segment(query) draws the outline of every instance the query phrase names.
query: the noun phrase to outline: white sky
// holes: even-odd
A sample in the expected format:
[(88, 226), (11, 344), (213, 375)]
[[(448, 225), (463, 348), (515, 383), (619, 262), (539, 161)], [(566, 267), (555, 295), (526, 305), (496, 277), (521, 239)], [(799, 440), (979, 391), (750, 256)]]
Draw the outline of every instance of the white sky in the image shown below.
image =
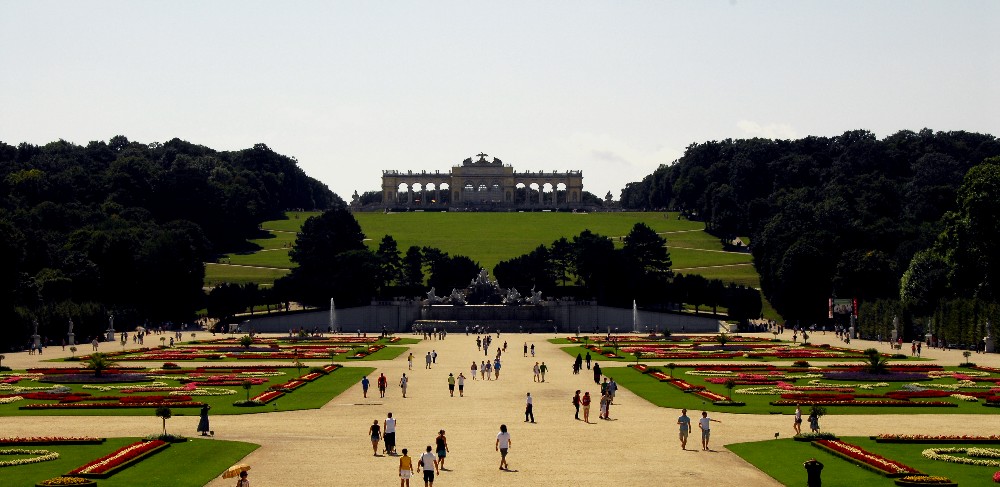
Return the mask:
[(302, 168), (348, 201), (353, 191), (379, 190), (381, 169), (444, 170), (483, 150), (519, 171), (583, 169), (585, 189), (602, 197), (609, 189), (617, 200), (623, 186), (678, 158), (690, 143), (729, 138), (827, 136), (864, 128), (882, 137), (903, 129), (962, 130), (1000, 134), (1000, 1), (714, 1), (331, 1), (260, 2), (244, 1), (0, 1), (0, 141), (42, 144), (61, 139), (81, 144), (118, 135), (146, 143), (178, 138), (220, 150), (237, 150), (262, 142), (278, 152), (298, 159)]

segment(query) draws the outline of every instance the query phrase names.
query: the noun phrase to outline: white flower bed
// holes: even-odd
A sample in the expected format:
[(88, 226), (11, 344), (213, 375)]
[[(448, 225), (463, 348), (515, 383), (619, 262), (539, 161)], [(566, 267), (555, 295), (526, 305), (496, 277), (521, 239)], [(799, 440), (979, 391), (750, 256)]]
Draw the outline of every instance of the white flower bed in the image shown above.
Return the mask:
[(961, 394), (955, 393), (957, 394), (952, 394), (950, 397), (963, 401), (970, 402), (978, 402), (978, 398), (972, 396)]
[(0, 398), (0, 404), (8, 404), (24, 399), (20, 396), (12, 396), (10, 397)]
[[(1000, 450), (991, 448), (931, 448), (923, 451), (922, 456), (929, 459), (954, 463), (992, 467), (1000, 467), (1000, 461), (984, 459), (987, 458), (1000, 459)], [(960, 457), (951, 454), (962, 454), (963, 452), (968, 457)]]
[(178, 396), (178, 395), (201, 396), (223, 396), (236, 394), (237, 391), (229, 389), (213, 388), (197, 388), (190, 390), (177, 390), (169, 392), (168, 395), (173, 395)]
[(138, 389), (174, 388), (163, 382), (150, 382), (152, 383), (117, 385), (83, 385), (82, 389), (91, 389), (106, 392), (117, 390)]
[(35, 457), (8, 461), (0, 461), (0, 467), (24, 465), (58, 459), (60, 455), (58, 453), (45, 450), (11, 449), (0, 449), (0, 455), (40, 455)]

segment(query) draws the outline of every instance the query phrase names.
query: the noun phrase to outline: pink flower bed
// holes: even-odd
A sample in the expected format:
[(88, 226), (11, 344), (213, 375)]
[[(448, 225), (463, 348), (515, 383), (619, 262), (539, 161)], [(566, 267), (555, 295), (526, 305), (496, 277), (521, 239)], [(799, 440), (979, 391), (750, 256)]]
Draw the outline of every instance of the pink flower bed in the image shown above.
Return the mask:
[(894, 477), (912, 474), (917, 474), (922, 473), (913, 468), (896, 461), (889, 459), (868, 451), (858, 446), (838, 440), (818, 440), (811, 443), (813, 445), (831, 452), (837, 455), (871, 469), (885, 476)]
[(145, 402), (131, 403), (111, 402), (89, 403), (84, 402), (80, 403), (57, 403), (31, 404), (19, 407), (19, 409), (26, 410), (57, 409), (119, 409), (142, 408), (154, 408), (166, 405), (172, 408), (199, 408), (205, 404), (203, 402), (186, 402)]
[(69, 475), (73, 475), (85, 477), (105, 477), (109, 476), (119, 469), (129, 464), (140, 460), (153, 453), (169, 446), (169, 443), (158, 440), (136, 442), (119, 449), (110, 454), (88, 463), (69, 472)]
[(987, 436), (973, 435), (913, 435), (891, 434), (880, 434), (871, 438), (877, 442), (894, 443), (961, 443), (965, 442), (974, 443), (1000, 443), (1000, 435), (991, 435)]
[(769, 404), (775, 406), (815, 405), (855, 406), (890, 407), (957, 407), (958, 405), (954, 403), (941, 401), (916, 401), (894, 400), (868, 400), (864, 401), (848, 400), (779, 400), (770, 402)]

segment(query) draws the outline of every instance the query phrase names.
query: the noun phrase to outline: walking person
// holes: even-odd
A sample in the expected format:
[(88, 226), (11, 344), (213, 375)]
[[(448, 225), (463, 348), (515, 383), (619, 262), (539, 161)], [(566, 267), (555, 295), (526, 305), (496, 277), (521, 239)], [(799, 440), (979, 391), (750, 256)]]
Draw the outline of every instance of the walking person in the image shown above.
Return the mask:
[(453, 374), (454, 373), (449, 373), (448, 379), (447, 379), (450, 397), (454, 397), (455, 386), (456, 384), (456, 380)]
[(585, 359), (586, 365), (588, 370), (591, 370), (591, 359), (592, 361), (591, 355), (589, 349), (586, 354)]
[(402, 392), (403, 399), (404, 398), (406, 398), (406, 394), (408, 383), (408, 379), (405, 373), (403, 373), (401, 378), (400, 381), (400, 385)]
[(402, 456), (400, 457), (399, 468), (399, 474), (401, 482), (399, 487), (410, 487), (409, 481), (413, 474), (414, 473), (412, 460), (408, 455), (408, 451), (405, 447), (402, 451)]
[(408, 361), (408, 369), (411, 370), (413, 369), (413, 363), (414, 357), (412, 352), (410, 353), (409, 353), (407, 361)]
[(396, 450), (395, 448), (396, 420), (390, 411), (383, 423), (383, 438), (385, 447), (384, 452), (390, 455), (396, 454)]
[(539, 368), (539, 369), (541, 377), (541, 382), (545, 382), (545, 375), (548, 369), (546, 365), (543, 360)]
[(575, 408), (575, 419), (577, 420), (581, 419), (579, 417), (581, 402), (581, 395), (580, 397), (581, 391), (576, 389), (572, 402)]
[(533, 382), (539, 382), (540, 380), (540, 369), (539, 362), (536, 362), (533, 368)]
[(464, 397), (464, 389), (465, 377), (461, 372), (457, 378), (458, 388), (460, 393), (460, 397)]
[(361, 384), (363, 392), (363, 397), (367, 399), (367, 393), (369, 388), (370, 382), (367, 376), (364, 376), (361, 381)]
[(618, 386), (614, 379), (615, 378), (611, 378), (609, 384), (608, 382), (607, 390), (610, 400), (610, 404), (613, 404)]
[(500, 452), (501, 456), (499, 470), (505, 470), (510, 469), (506, 459), (507, 455), (512, 443), (510, 435), (505, 424), (500, 425), (500, 431), (497, 436), (496, 444), (495, 445), (496, 451)]
[(480, 337), (477, 335), (476, 341), (477, 347), (477, 351), (480, 351), (482, 342)]
[(686, 444), (690, 433), (692, 429), (690, 419), (687, 415), (687, 409), (682, 409), (682, 413), (677, 422), (679, 426), (679, 439), (681, 443), (682, 450), (686, 450)]
[(715, 422), (720, 423), (722, 422), (708, 417), (707, 412), (703, 411), (702, 413), (702, 417), (699, 421), (699, 427), (701, 431), (702, 441), (702, 446), (704, 451), (710, 451), (709, 447), (710, 433), (710, 422)]
[(473, 380), (476, 380), (477, 370), (477, 364), (473, 360), (470, 369), (470, 374)]
[(499, 377), (501, 366), (501, 362), (499, 358), (496, 358), (493, 365), (494, 378), (498, 381)]
[(597, 363), (595, 363), (593, 369), (594, 382), (598, 384), (600, 384), (600, 380), (602, 375), (600, 365)]
[(200, 432), (201, 436), (209, 436), (210, 430), (208, 412), (211, 407), (207, 404), (204, 404), (201, 408), (200, 413), (200, 417), (199, 422), (197, 427), (197, 431)]
[(530, 349), (531, 357), (534, 357), (535, 355), (535, 345), (533, 344), (531, 344)]
[(439, 473), (438, 466), (438, 460), (432, 452), (432, 446), (428, 445), (425, 452), (421, 456), (418, 465), (422, 468), (425, 487), (432, 487), (435, 473)]
[(377, 385), (380, 393), (380, 397), (384, 399), (387, 386), (387, 379), (384, 375), (382, 372), (377, 380)]
[(432, 350), (431, 356), (433, 365), (434, 364), (436, 364), (436, 359), (438, 355), (436, 351), (437, 350)]
[(796, 435), (802, 434), (801, 433), (802, 416), (801, 405), (797, 403), (796, 408), (794, 415), (793, 426)]
[(589, 423), (589, 414), (591, 402), (591, 397), (590, 397), (589, 391), (584, 393), (584, 395), (581, 399), (581, 405), (583, 409), (584, 419), (585, 423)]
[(528, 353), (528, 345), (525, 341), (523, 347), (523, 357), (527, 357)]
[(449, 453), (447, 442), (445, 435), (445, 430), (440, 430), (438, 436), (435, 440), (436, 447), (438, 460), (438, 463), (440, 470), (447, 470), (444, 465), (447, 453)]
[(372, 425), (369, 430), (369, 433), (372, 444), (373, 450), (373, 456), (378, 456), (378, 443), (382, 437), (381, 433), (381, 429), (377, 420), (374, 420)]
[(432, 359), (431, 352), (427, 352), (426, 356), (425, 357), (425, 369), (430, 369), (431, 367)]
[(529, 417), (531, 423), (535, 423), (533, 412), (533, 400), (529, 391), (526, 396), (525, 422), (529, 422)]
[(482, 373), (486, 380), (492, 380), (492, 363), (488, 361), (483, 361)]

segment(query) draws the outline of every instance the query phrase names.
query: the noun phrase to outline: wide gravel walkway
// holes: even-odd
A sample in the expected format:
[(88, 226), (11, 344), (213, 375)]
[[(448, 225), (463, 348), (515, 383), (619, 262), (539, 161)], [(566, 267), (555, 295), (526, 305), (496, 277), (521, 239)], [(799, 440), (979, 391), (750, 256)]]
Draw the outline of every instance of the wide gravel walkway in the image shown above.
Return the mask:
[[(357, 363), (377, 367), (367, 399), (363, 398), (358, 384), (318, 410), (211, 417), (217, 439), (253, 442), (263, 446), (243, 460), (253, 466), (250, 477), (254, 486), (398, 485), (397, 457), (373, 456), (367, 432), (373, 420), (382, 421), (390, 411), (398, 421), (397, 446), (408, 449), (414, 462), (427, 445), (432, 445), (439, 429), (445, 429), (450, 449), (445, 470), (436, 480), (436, 486), (559, 486), (588, 484), (722, 486), (766, 486), (781, 485), (724, 448), (724, 444), (772, 439), (777, 431), (784, 437), (792, 435), (790, 416), (713, 413), (709, 415), (723, 422), (713, 425), (712, 450), (701, 452), (696, 425), (686, 452), (680, 449), (675, 421), (679, 410), (656, 407), (626, 390), (619, 390), (611, 421), (597, 420), (597, 403), (592, 408), (591, 425), (573, 419), (573, 390), (600, 392), (590, 374), (572, 375), (570, 356), (545, 341), (554, 335), (503, 335), (493, 343), (508, 341), (499, 381), (466, 380), (465, 397), (448, 397), (447, 373), (469, 375), (470, 364), (486, 358), (476, 349), (475, 336), (452, 334), (446, 339), (425, 341), (410, 347), (415, 356), (414, 371), (407, 370), (406, 353), (391, 361)], [(161, 423), (153, 417), (49, 417), (3, 417), (3, 436), (60, 435), (135, 436), (155, 432)], [(958, 421), (953, 415), (904, 415), (854, 416), (839, 415), (823, 417), (823, 428), (844, 435), (868, 435), (880, 433), (982, 434), (981, 421)], [(500, 424), (506, 424), (511, 434), (510, 471), (498, 470), (499, 455), (493, 448)], [(53, 347), (40, 357), (9, 353), (3, 363), (17, 369), (39, 366), (39, 359), (68, 354)], [(924, 350), (924, 355), (948, 366), (964, 361), (960, 351)], [(197, 416), (172, 418), (170, 430), (195, 435)], [(534, 362), (543, 360), (550, 367), (544, 383), (532, 382)], [(374, 384), (378, 373), (386, 373), (390, 386), (386, 398), (380, 399)], [(525, 393), (533, 396), (536, 424), (524, 423)], [(972, 362), (1000, 367), (1000, 355), (974, 355)], [(403, 399), (397, 383), (404, 372), (411, 377), (407, 397)], [(439, 353), (432, 370), (425, 370), (423, 356), (432, 349)], [(831, 334), (814, 334), (813, 341), (842, 344)], [(522, 357), (523, 343), (536, 345), (536, 357)], [(219, 478), (208, 486), (230, 486), (235, 482)], [(850, 346), (865, 349), (875, 344), (858, 340)], [(422, 486), (418, 475), (410, 485)], [(698, 411), (688, 413), (696, 419)]]

